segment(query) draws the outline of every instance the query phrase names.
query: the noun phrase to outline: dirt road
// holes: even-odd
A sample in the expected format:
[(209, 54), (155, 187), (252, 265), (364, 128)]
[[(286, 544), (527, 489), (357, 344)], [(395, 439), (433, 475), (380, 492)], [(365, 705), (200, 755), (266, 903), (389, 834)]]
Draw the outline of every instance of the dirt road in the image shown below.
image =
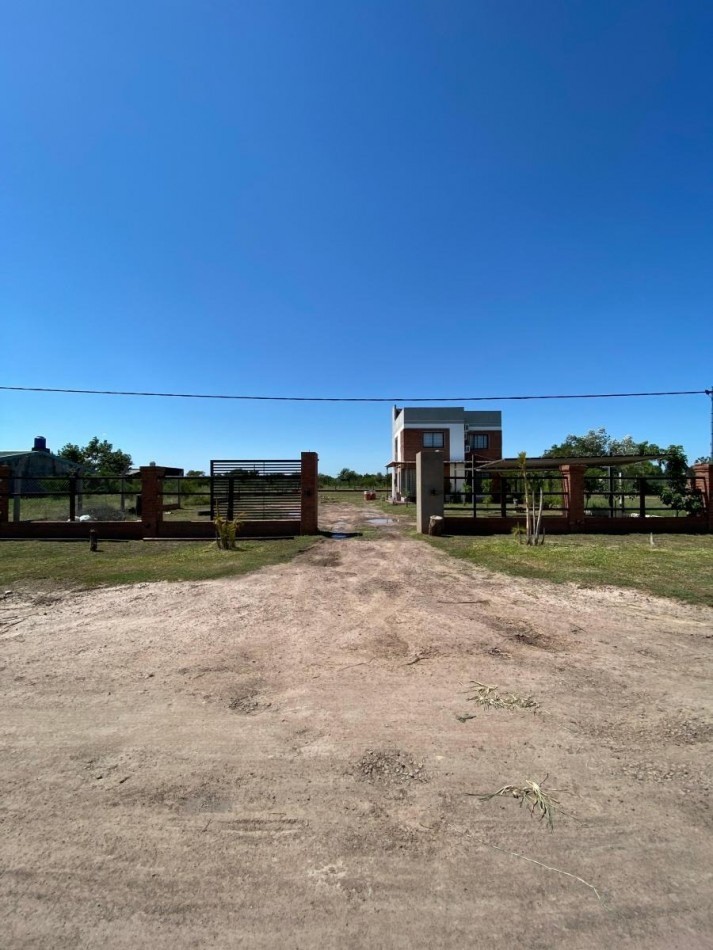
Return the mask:
[[(713, 754), (713, 612), (615, 590), (577, 589), (486, 574), (387, 527), (377, 537), (322, 541), (291, 563), (237, 579), (59, 594), (13, 593), (6, 602), (23, 621), (1, 632), (0, 733), (2, 740), (0, 932), (4, 948), (230, 948), (597, 947), (700, 948), (713, 946), (713, 817), (710, 806)], [(558, 801), (552, 834), (510, 796), (483, 802), (473, 794), (544, 776)], [(467, 699), (473, 679), (537, 701), (537, 709), (485, 709)], [(343, 531), (380, 512), (332, 505), (329, 517)]]

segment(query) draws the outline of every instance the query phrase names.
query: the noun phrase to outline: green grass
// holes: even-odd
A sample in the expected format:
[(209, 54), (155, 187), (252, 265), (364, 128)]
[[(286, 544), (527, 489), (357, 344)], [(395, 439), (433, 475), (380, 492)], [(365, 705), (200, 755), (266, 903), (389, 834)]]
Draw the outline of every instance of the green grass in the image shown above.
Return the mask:
[(9, 541), (0, 543), (0, 586), (5, 589), (15, 584), (30, 587), (60, 587), (85, 588), (141, 582), (199, 580), (240, 575), (270, 565), (288, 561), (315, 542), (311, 536), (263, 541), (240, 540), (236, 551), (220, 551), (215, 543), (206, 541), (188, 542), (100, 542), (98, 552), (90, 553), (88, 542), (31, 541)]
[(655, 546), (651, 547), (648, 535), (631, 535), (623, 537), (600, 535), (573, 535), (548, 537), (544, 546), (530, 547), (520, 544), (512, 537), (460, 537), (428, 538), (428, 542), (452, 555), (484, 568), (518, 576), (543, 579), (557, 583), (570, 582), (587, 586), (609, 585), (634, 588), (654, 595), (675, 598), (689, 603), (713, 606), (713, 535), (665, 535), (654, 535)]

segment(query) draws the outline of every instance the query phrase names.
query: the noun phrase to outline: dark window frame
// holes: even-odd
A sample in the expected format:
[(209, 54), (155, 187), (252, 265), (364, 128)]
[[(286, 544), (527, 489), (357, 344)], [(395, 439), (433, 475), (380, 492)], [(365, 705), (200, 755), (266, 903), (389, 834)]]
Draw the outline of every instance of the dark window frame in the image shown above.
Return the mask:
[(472, 451), (485, 449), (486, 450), (490, 448), (489, 439), (489, 434), (485, 433), (471, 433), (469, 437), (470, 447)]
[[(422, 444), (424, 448), (429, 448), (436, 449), (445, 447), (445, 433), (441, 430), (435, 430), (431, 431), (424, 431), (422, 434)], [(434, 441), (434, 437), (440, 438), (440, 443)], [(431, 444), (426, 440), (430, 438)]]

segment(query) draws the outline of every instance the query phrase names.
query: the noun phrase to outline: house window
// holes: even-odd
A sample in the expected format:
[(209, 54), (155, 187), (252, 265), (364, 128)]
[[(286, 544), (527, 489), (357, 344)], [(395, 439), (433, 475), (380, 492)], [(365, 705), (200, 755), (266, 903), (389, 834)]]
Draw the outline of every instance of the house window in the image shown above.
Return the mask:
[(485, 434), (471, 434), (471, 447), (473, 450), (480, 449), (489, 449), (489, 435)]
[(444, 444), (444, 436), (443, 432), (423, 432), (423, 444), (424, 448), (443, 448)]

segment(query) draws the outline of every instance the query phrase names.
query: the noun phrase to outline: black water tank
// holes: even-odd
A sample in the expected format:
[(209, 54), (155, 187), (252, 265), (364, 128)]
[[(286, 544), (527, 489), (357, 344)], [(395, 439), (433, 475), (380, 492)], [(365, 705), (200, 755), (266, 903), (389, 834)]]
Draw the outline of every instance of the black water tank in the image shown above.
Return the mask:
[(47, 452), (46, 439), (44, 436), (35, 437), (34, 442), (33, 451), (42, 452)]

